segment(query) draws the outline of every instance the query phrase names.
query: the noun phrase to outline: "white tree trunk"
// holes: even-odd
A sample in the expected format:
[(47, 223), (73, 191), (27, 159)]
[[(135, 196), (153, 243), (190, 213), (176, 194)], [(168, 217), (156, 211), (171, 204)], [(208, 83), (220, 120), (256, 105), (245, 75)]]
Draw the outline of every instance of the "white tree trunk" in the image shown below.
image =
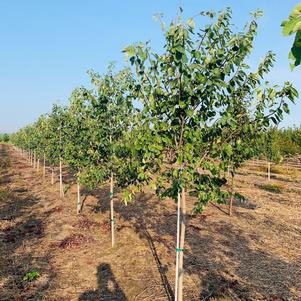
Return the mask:
[(63, 198), (64, 196), (63, 182), (62, 175), (62, 162), (60, 158), (60, 164), (59, 162), (60, 166), (59, 168), (60, 170), (60, 197)]
[(231, 192), (229, 206), (229, 214), (231, 217), (232, 213), (233, 202), (234, 188), (234, 174), (232, 174), (231, 183)]
[(180, 240), (180, 215), (181, 201), (181, 197), (180, 192), (178, 192), (177, 211), (177, 225), (176, 244), (176, 260), (175, 279), (175, 301), (178, 301), (178, 288), (179, 264), (179, 258)]
[(51, 185), (54, 185), (54, 167), (52, 167), (51, 178)]
[(43, 162), (43, 176), (45, 179), (46, 171), (46, 160), (45, 155), (44, 153)]
[(36, 166), (36, 151), (34, 150), (33, 164), (33, 167), (35, 170)]
[(268, 173), (267, 171), (268, 175), (268, 181), (270, 181), (270, 170), (271, 164), (268, 160), (268, 169), (267, 167)]
[(77, 214), (80, 214), (81, 210), (81, 201), (80, 188), (80, 184), (78, 179), (77, 181)]
[(182, 189), (181, 202), (182, 207), (181, 214), (181, 224), (180, 239), (180, 243), (179, 264), (179, 274), (178, 295), (178, 301), (183, 301), (183, 289), (184, 269), (184, 247), (185, 243), (186, 225), (186, 196), (185, 191), (186, 190)]
[(114, 208), (114, 201), (113, 196), (114, 190), (114, 185), (113, 172), (111, 172), (110, 185), (110, 211), (111, 229), (111, 237), (112, 247), (114, 247), (115, 243), (115, 235), (114, 231), (115, 229)]

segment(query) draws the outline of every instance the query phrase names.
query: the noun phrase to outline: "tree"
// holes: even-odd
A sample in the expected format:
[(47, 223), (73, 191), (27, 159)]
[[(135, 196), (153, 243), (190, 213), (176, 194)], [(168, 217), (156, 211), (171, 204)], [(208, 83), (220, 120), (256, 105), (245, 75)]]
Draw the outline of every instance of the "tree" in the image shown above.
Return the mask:
[[(132, 97), (129, 91), (132, 84), (131, 74), (127, 68), (115, 74), (113, 72), (113, 66), (111, 65), (107, 73), (102, 77), (93, 71), (88, 71), (91, 77), (91, 81), (95, 87), (95, 95), (90, 95), (93, 117), (97, 122), (100, 125), (95, 133), (98, 139), (96, 144), (97, 148), (97, 152), (100, 159), (100, 166), (97, 167), (103, 180), (109, 179), (110, 183), (110, 217), (112, 240), (112, 247), (115, 243), (114, 225), (115, 223), (114, 210), (114, 185), (118, 186), (118, 183), (123, 184), (118, 179), (118, 174), (124, 172), (125, 168), (120, 168), (126, 160), (125, 157), (129, 152), (126, 152), (123, 144), (124, 138), (131, 125), (133, 110)], [(124, 180), (124, 177), (119, 178)]]
[[(135, 70), (139, 100), (144, 106), (141, 114), (143, 134), (137, 135), (136, 146), (142, 157), (144, 179), (148, 181), (154, 180), (158, 196), (171, 197), (178, 203), (178, 225), (177, 230), (175, 300), (183, 300), (183, 260), (186, 220), (186, 193), (197, 195), (194, 212), (201, 212), (204, 206), (209, 200), (216, 201), (225, 197), (222, 187), (226, 180), (220, 175), (226, 163), (218, 159), (223, 158), (222, 153), (229, 158), (233, 152), (231, 141), (243, 137), (244, 131), (253, 132), (256, 126), (263, 130), (269, 126), (272, 121), (278, 122), (282, 117), (282, 110), (287, 107), (286, 101), (295, 99), (297, 91), (287, 82), (282, 89), (265, 85), (263, 79), (273, 65), (274, 56), (270, 51), (254, 72), (248, 72), (246, 60), (252, 49), (252, 45), (257, 28), (256, 19), (260, 13), (256, 13), (244, 32), (234, 33), (231, 24), (231, 10), (227, 9), (219, 14), (216, 22), (198, 30), (195, 27), (194, 18), (184, 22), (180, 16), (177, 21), (173, 21), (165, 32), (165, 45), (163, 54), (153, 53), (148, 43), (128, 46), (124, 50)], [(238, 117), (234, 111), (237, 106), (244, 108), (243, 113)], [(216, 17), (212, 12), (202, 12), (201, 16)], [(241, 121), (238, 128), (237, 121)]]
[(0, 135), (0, 142), (4, 142), (5, 143), (9, 142), (10, 138), (9, 134), (5, 133), (1, 134)]
[(97, 170), (99, 163), (95, 150), (97, 144), (94, 138), (96, 132), (99, 126), (92, 118), (92, 109), (91, 104), (89, 101), (89, 91), (83, 88), (75, 88), (71, 94), (66, 127), (66, 142), (64, 152), (65, 161), (68, 165), (71, 172), (73, 172), (77, 179), (77, 190), (78, 194), (77, 201), (77, 213), (79, 214), (82, 209), (82, 205), (80, 193), (80, 185), (84, 184), (91, 189), (95, 187), (100, 179), (97, 176)]
[(52, 111), (49, 115), (47, 131), (47, 135), (48, 147), (46, 148), (47, 158), (54, 165), (52, 166), (59, 164), (60, 193), (60, 198), (64, 197), (63, 179), (62, 166), (64, 158), (65, 145), (67, 138), (67, 119), (68, 117), (67, 112), (67, 108), (57, 105), (53, 105)]

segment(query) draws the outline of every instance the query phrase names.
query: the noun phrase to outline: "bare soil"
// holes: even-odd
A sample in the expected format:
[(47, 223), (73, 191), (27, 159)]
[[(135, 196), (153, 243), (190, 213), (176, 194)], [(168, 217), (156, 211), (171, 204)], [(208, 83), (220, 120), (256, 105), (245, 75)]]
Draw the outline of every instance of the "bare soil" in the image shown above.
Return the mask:
[[(64, 180), (69, 182), (66, 197), (60, 200), (58, 179), (52, 187), (50, 172), (43, 178), (42, 171), (38, 174), (24, 158), (10, 146), (0, 144), (0, 300), (96, 300), (126, 300), (130, 301), (173, 300), (176, 222), (176, 206), (172, 200), (159, 200), (148, 190), (127, 207), (116, 200), (116, 246), (112, 249), (110, 238), (108, 187), (104, 186), (91, 193), (84, 192), (85, 204), (81, 216), (76, 215), (76, 187), (66, 175)], [(235, 180), (235, 191), (245, 197), (245, 201), (234, 201), (233, 216), (227, 216), (227, 205), (209, 204), (202, 215), (188, 217), (187, 237), (185, 251), (184, 300), (301, 300), (301, 174), (273, 176), (269, 184), (275, 185), (280, 189), (275, 192), (263, 189), (267, 183), (265, 175), (249, 168), (240, 170)], [(41, 276), (32, 282), (23, 280), (24, 274), (36, 270)], [(193, 207), (194, 199), (188, 197), (189, 209)]]

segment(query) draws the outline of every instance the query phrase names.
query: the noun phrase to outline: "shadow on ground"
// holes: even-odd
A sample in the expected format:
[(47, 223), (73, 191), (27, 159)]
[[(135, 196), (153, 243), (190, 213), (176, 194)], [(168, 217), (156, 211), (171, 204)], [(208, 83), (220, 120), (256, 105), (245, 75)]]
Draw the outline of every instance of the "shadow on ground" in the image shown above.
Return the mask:
[(116, 280), (109, 264), (105, 263), (101, 263), (97, 268), (97, 278), (98, 286), (96, 290), (92, 290), (84, 292), (79, 298), (79, 301), (106, 301), (110, 300), (115, 301), (128, 301), (128, 299), (124, 293)]

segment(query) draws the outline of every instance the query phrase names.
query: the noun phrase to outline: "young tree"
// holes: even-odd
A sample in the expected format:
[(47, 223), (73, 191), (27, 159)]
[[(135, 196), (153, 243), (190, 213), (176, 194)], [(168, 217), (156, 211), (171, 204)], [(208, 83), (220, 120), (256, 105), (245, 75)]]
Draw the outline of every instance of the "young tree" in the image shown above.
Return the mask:
[(43, 175), (45, 178), (46, 168), (46, 159), (45, 150), (47, 146), (48, 141), (47, 140), (46, 129), (47, 131), (47, 116), (45, 115), (41, 115), (38, 119), (36, 123), (34, 125), (35, 129), (34, 134), (34, 138), (36, 141), (36, 146), (37, 166), (37, 171), (39, 171), (40, 163), (41, 158), (43, 161)]
[(114, 210), (114, 186), (118, 184), (118, 171), (125, 171), (119, 168), (122, 163), (124, 156), (127, 152), (124, 151), (122, 142), (131, 124), (133, 108), (132, 99), (129, 89), (132, 83), (131, 74), (127, 68), (115, 74), (114, 75), (112, 65), (107, 72), (103, 77), (96, 73), (90, 70), (91, 81), (95, 87), (95, 95), (92, 95), (91, 102), (93, 118), (98, 122), (99, 126), (96, 134), (98, 138), (97, 149), (100, 160), (100, 171), (102, 180), (109, 179), (110, 183), (110, 217), (112, 240), (112, 247), (115, 243), (114, 225), (115, 223)]
[(65, 143), (67, 136), (66, 128), (67, 118), (67, 109), (58, 105), (53, 105), (52, 112), (49, 114), (47, 128), (47, 139), (46, 156), (49, 161), (52, 165), (52, 182), (53, 184), (54, 166), (59, 164), (59, 172), (60, 194), (60, 198), (64, 197), (63, 179), (62, 166), (64, 157)]
[[(178, 214), (176, 258), (175, 300), (183, 301), (183, 258), (186, 221), (186, 193), (197, 194), (194, 212), (200, 212), (209, 200), (216, 201), (225, 197), (221, 187), (225, 182), (221, 174), (226, 162), (220, 161), (221, 153), (228, 153), (228, 158), (233, 151), (231, 140), (242, 138), (244, 129), (253, 132), (255, 124), (264, 128), (268, 127), (273, 118), (281, 120), (282, 109), (287, 99), (293, 100), (297, 93), (288, 82), (282, 89), (265, 86), (263, 78), (273, 64), (274, 55), (270, 52), (254, 72), (249, 72), (246, 60), (252, 49), (252, 45), (257, 28), (256, 19), (260, 13), (256, 13), (244, 32), (233, 33), (231, 22), (231, 10), (227, 10), (218, 14), (216, 22), (197, 30), (193, 18), (184, 23), (181, 17), (171, 23), (165, 33), (165, 45), (163, 54), (152, 53), (148, 43), (128, 46), (124, 50), (135, 70), (140, 102), (143, 104), (142, 119), (142, 128), (147, 128), (143, 135), (137, 135), (136, 147), (142, 157), (144, 178), (150, 180), (152, 174), (156, 174), (157, 194), (172, 197), (178, 204)], [(235, 110), (237, 106), (245, 109), (239, 118)], [(204, 12), (199, 15), (214, 18), (214, 13)], [(239, 120), (240, 126), (235, 126)]]
[(99, 179), (94, 175), (96, 175), (95, 171), (99, 163), (95, 154), (95, 142), (93, 136), (97, 130), (99, 125), (93, 122), (92, 116), (91, 105), (89, 101), (89, 91), (83, 88), (77, 88), (73, 90), (70, 98), (70, 102), (66, 127), (66, 141), (64, 155), (65, 153), (65, 161), (68, 165), (68, 166), (75, 175), (77, 179), (77, 214), (81, 213), (82, 207), (80, 192), (80, 185), (85, 184), (91, 189), (95, 187)]

